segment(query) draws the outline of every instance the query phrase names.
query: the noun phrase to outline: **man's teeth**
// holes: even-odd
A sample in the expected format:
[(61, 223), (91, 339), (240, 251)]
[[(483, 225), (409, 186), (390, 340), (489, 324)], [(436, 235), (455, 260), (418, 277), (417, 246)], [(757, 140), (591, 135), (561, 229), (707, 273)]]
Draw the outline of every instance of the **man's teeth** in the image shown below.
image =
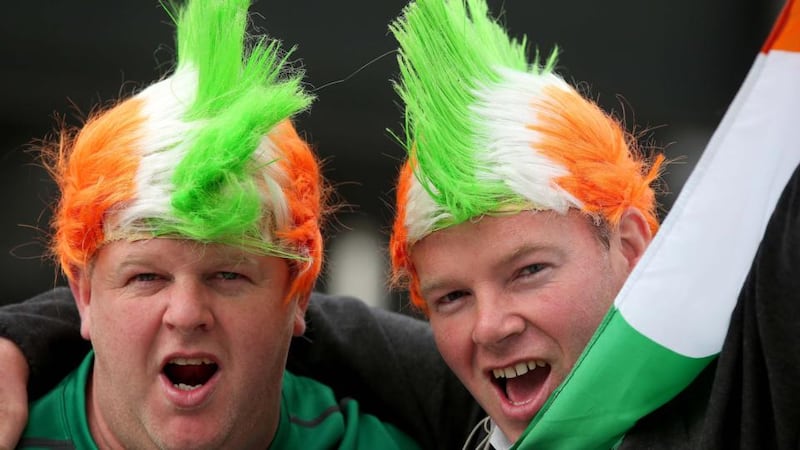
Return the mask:
[(206, 358), (177, 358), (170, 360), (171, 365), (172, 364), (184, 366), (185, 365), (192, 365), (211, 364), (215, 364), (210, 359)]
[[(169, 364), (176, 366), (189, 366), (212, 365), (216, 364), (213, 361), (207, 358), (174, 358), (169, 361)], [(197, 389), (203, 386), (203, 383), (195, 384), (189, 384), (178, 382), (173, 384), (173, 386), (178, 389), (184, 391), (189, 391)]]
[(495, 378), (514, 378), (522, 375), (537, 368), (546, 366), (546, 362), (539, 360), (522, 362), (510, 367), (495, 369), (493, 369), (493, 374)]

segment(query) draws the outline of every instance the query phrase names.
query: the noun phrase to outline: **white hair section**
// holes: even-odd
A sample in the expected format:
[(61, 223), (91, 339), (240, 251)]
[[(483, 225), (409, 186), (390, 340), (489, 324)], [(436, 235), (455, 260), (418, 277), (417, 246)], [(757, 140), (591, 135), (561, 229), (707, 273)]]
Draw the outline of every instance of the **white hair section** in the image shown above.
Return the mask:
[[(201, 119), (186, 123), (184, 119), (187, 110), (194, 102), (197, 83), (197, 71), (189, 65), (183, 65), (171, 76), (148, 87), (135, 97), (143, 100), (142, 114), (146, 117), (139, 143), (141, 158), (135, 178), (136, 192), (133, 202), (110, 214), (105, 223), (106, 236), (114, 236), (120, 231), (135, 234), (140, 232), (146, 234), (151, 231), (141, 219), (160, 219), (168, 221), (174, 220), (171, 202), (175, 188), (172, 180), (175, 168), (185, 157), (194, 141), (191, 136), (205, 124)], [(264, 136), (254, 152), (252, 162), (261, 176), (258, 180), (262, 203), (275, 220), (262, 230), (265, 239), (272, 241), (274, 231), (268, 226), (273, 225), (278, 229), (289, 229), (291, 217), (283, 188), (291, 183), (278, 161), (284, 156), (268, 136)]]
[(195, 100), (197, 82), (197, 72), (191, 66), (185, 65), (178, 68), (173, 75), (150, 86), (134, 97), (143, 100), (142, 113), (145, 117), (139, 145), (141, 157), (135, 178), (136, 192), (132, 204), (123, 205), (123, 209), (106, 221), (106, 231), (123, 230), (127, 232), (149, 231), (136, 229), (146, 225), (140, 222), (142, 218), (171, 220), (174, 216), (170, 204), (174, 188), (172, 181), (174, 170), (187, 153), (193, 140), (188, 137), (203, 124), (196, 121), (189, 123), (184, 121), (185, 113)]
[[(416, 176), (412, 174), (409, 189), (407, 194), (404, 223), (408, 233), (407, 238), (408, 245), (412, 245), (423, 238), (434, 230), (437, 224), (446, 219), (453, 219), (452, 214), (436, 203), (419, 181)], [(436, 189), (432, 185), (430, 189)]]
[[(567, 169), (539, 152), (536, 146), (541, 140), (540, 134), (530, 128), (538, 119), (534, 105), (546, 96), (544, 87), (572, 90), (571, 86), (558, 76), (552, 73), (541, 75), (501, 68), (497, 70), (501, 77), (500, 82), (476, 90), (476, 102), (470, 109), (476, 125), (474, 146), (477, 162), (476, 183), (502, 183), (530, 204), (531, 209), (550, 210), (564, 213), (571, 207), (581, 208), (583, 203), (556, 184), (556, 179), (569, 173)], [(410, 182), (404, 221), (408, 234), (408, 244), (412, 245), (433, 231), (441, 221), (453, 218), (452, 214), (434, 201), (415, 175)]]
[[(253, 159), (261, 176), (259, 181), (263, 182), (260, 191), (262, 198), (262, 203), (265, 207), (265, 213), (269, 213), (273, 216), (275, 229), (282, 230), (290, 229), (293, 225), (288, 203), (284, 191), (292, 181), (285, 172), (280, 161), (284, 156), (268, 135), (263, 137), (253, 155)], [(272, 229), (263, 230), (265, 238), (272, 242)]]
[(477, 101), (470, 109), (477, 124), (475, 148), (480, 150), (476, 153), (478, 171), (476, 182), (500, 182), (532, 204), (534, 209), (549, 210), (564, 213), (571, 207), (581, 208), (582, 203), (558, 185), (556, 179), (569, 173), (567, 169), (538, 151), (537, 144), (542, 140), (540, 134), (529, 127), (538, 120), (539, 112), (533, 106), (546, 97), (545, 88), (573, 90), (563, 79), (553, 73), (535, 74), (502, 68), (498, 70), (502, 78), (501, 82), (476, 90)]

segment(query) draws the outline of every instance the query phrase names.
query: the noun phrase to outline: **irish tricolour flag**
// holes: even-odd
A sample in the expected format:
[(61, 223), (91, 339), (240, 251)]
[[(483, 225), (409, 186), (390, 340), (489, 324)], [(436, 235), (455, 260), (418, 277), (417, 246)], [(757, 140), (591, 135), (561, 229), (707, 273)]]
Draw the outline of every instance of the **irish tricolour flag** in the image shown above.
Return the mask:
[(637, 420), (675, 397), (720, 352), (727, 332), (729, 319), (769, 219), (781, 193), (800, 160), (800, 1), (789, 0), (737, 95), (652, 244), (617, 297), (614, 304), (570, 376), (539, 413), (517, 444), (517, 449), (562, 448), (611, 448)]

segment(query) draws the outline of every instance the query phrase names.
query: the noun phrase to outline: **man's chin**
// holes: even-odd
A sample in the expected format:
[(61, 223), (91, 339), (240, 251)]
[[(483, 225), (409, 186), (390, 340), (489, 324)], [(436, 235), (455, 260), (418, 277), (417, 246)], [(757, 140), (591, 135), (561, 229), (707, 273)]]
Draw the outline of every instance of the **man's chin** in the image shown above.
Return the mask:
[(175, 416), (162, 419), (148, 427), (147, 433), (153, 443), (157, 448), (170, 449), (197, 449), (230, 448), (227, 443), (231, 441), (231, 426), (213, 415), (208, 413), (202, 414)]

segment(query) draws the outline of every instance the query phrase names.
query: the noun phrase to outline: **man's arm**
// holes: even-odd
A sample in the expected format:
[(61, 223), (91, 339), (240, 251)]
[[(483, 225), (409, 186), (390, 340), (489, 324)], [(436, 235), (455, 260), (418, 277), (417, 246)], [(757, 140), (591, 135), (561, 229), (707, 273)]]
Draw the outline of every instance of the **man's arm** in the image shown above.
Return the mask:
[(800, 278), (798, 271), (800, 264), (800, 165), (785, 190), (772, 216), (733, 314), (724, 347), (720, 356), (709, 401), (699, 448), (796, 448), (800, 442), (800, 317)]
[(356, 398), (365, 411), (398, 426), (416, 439), (424, 448), (437, 449), (461, 448), (471, 429), (484, 414), (466, 390), (445, 364), (437, 350), (428, 324), (423, 321), (369, 306), (356, 299), (313, 294), (307, 315), (308, 325), (306, 335), (295, 339), (290, 350), (288, 369), (293, 373), (314, 378), (332, 387), (338, 396)]
[[(25, 302), (0, 307), (0, 385), (0, 450), (14, 448), (27, 420), (27, 398), (35, 399), (52, 387), (78, 364), (88, 349), (88, 344), (81, 337), (79, 331), (79, 317), (69, 289), (58, 288), (37, 296)], [(25, 389), (30, 378), (29, 389)]]
[(625, 437), (621, 449), (670, 449), (678, 447), (707, 449), (796, 448), (800, 438), (800, 361), (800, 278), (797, 273), (800, 262), (800, 167), (797, 167), (772, 216), (732, 315), (729, 330), (717, 363), (710, 366), (679, 396), (640, 421)]
[(40, 294), (24, 302), (8, 305), (0, 308), (0, 336), (14, 342), (20, 349), (30, 367), (30, 377), (28, 387), (28, 392), (32, 400), (37, 398), (57, 384), (63, 377), (77, 366), (90, 348), (89, 343), (82, 338), (79, 331), (80, 319), (70, 289), (61, 287)]

